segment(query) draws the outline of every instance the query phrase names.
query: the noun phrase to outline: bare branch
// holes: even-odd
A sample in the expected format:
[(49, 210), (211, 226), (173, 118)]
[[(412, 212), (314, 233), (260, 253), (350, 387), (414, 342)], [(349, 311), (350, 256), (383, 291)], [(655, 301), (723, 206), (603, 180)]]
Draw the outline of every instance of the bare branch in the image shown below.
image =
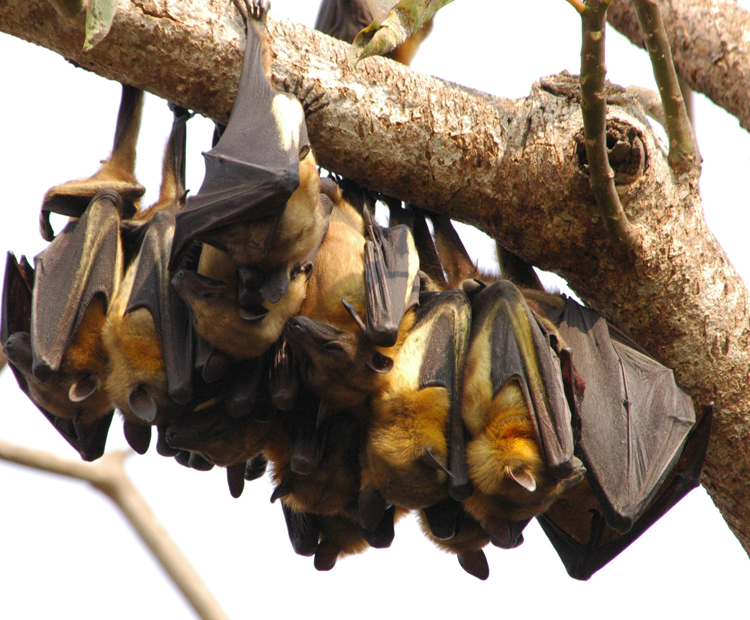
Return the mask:
[(581, 82), (581, 107), (583, 118), (586, 150), (591, 187), (603, 218), (605, 226), (613, 242), (619, 247), (634, 248), (638, 240), (636, 232), (629, 223), (615, 188), (614, 175), (608, 160), (606, 116), (607, 118), (607, 105), (605, 87), (606, 68), (605, 63), (605, 36), (607, 3), (596, 0), (589, 0), (582, 15)]
[(0, 459), (51, 473), (85, 481), (109, 497), (118, 507), (202, 620), (228, 620), (227, 616), (195, 570), (165, 529), (158, 521), (148, 505), (126, 474), (123, 465), (126, 458), (132, 452), (120, 451), (107, 453), (95, 463), (67, 460), (48, 453), (29, 449), (0, 440)]
[[(660, 0), (661, 11), (671, 47), (674, 63), (679, 74), (693, 90), (703, 93), (715, 103), (738, 118), (742, 127), (750, 130), (750, 99), (747, 95), (750, 90), (750, 39), (746, 36), (750, 29), (750, 13), (742, 8), (733, 0)], [(612, 0), (608, 15), (609, 23), (639, 47), (645, 47), (632, 0)]]
[(655, 78), (660, 92), (665, 119), (665, 128), (669, 141), (669, 161), (672, 168), (679, 173), (699, 169), (701, 159), (693, 130), (682, 95), (659, 5), (657, 0), (633, 0), (648, 51), (650, 56)]

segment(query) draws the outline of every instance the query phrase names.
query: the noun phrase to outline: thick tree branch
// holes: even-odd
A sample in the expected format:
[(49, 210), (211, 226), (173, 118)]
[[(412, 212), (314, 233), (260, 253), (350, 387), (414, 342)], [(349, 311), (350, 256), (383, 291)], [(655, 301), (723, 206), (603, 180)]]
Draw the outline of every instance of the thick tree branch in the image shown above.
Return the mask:
[[(672, 367), (698, 403), (716, 400), (717, 416), (704, 482), (745, 549), (750, 549), (750, 461), (750, 328), (750, 306), (746, 289), (703, 220), (697, 180), (693, 175), (672, 177), (664, 148), (654, 137), (642, 112), (621, 90), (609, 89), (609, 162), (614, 170), (616, 188), (628, 218), (644, 232), (633, 258), (616, 257), (602, 225), (586, 175), (578, 79), (565, 75), (541, 80), (525, 100), (503, 100), (424, 76), (382, 58), (366, 59), (355, 73), (348, 62), (346, 45), (297, 25), (270, 19), (269, 28), (276, 57), (273, 66), (276, 84), (301, 74), (326, 91), (331, 105), (311, 117), (308, 130), (320, 162), (330, 169), (422, 207), (447, 212), (492, 234), (507, 248), (536, 265), (562, 274), (585, 300), (606, 313), (658, 359)], [(241, 60), (242, 24), (226, 0), (185, 1), (178, 16), (143, 12), (152, 2), (122, 3), (109, 37), (87, 56), (80, 51), (83, 33), (61, 19), (48, 4), (11, 0), (0, 5), (0, 29), (51, 48), (107, 77), (123, 80), (225, 121), (235, 94)]]
[[(715, 103), (737, 117), (742, 127), (750, 131), (750, 100), (747, 95), (750, 90), (750, 40), (746, 37), (750, 27), (750, 13), (738, 6), (735, 0), (658, 0), (669, 39), (675, 65), (680, 76), (693, 90), (703, 93)], [(608, 15), (609, 23), (639, 47), (645, 47), (634, 8), (631, 0), (612, 0)]]

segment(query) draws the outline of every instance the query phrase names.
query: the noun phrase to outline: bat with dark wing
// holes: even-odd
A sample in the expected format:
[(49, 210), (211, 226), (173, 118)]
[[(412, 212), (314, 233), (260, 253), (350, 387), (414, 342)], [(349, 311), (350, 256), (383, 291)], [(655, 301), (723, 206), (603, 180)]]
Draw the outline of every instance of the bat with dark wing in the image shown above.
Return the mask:
[(194, 240), (209, 244), (228, 254), (237, 266), (239, 277), (239, 303), (247, 312), (255, 312), (255, 319), (261, 321), (269, 311), (261, 305), (264, 300), (274, 304), (284, 296), (293, 277), (305, 263), (311, 263), (327, 229), (328, 215), (320, 200), (320, 182), (314, 157), (308, 143), (304, 108), (295, 96), (274, 91), (267, 80), (263, 65), (266, 9), (259, 3), (248, 3), (247, 40), (238, 94), (228, 124), (214, 148), (205, 154), (206, 174), (199, 192), (188, 199), (185, 209), (178, 214), (170, 268), (176, 269), (183, 254)]
[[(93, 382), (89, 375), (79, 376), (72, 367), (79, 361), (75, 355), (67, 356), (63, 363), (64, 372), (51, 373), (43, 383), (33, 375), (33, 355), (30, 336), (32, 307), (32, 292), (34, 285), (34, 271), (23, 256), (19, 263), (9, 251), (6, 264), (2, 304), (2, 326), (0, 338), (11, 369), (21, 389), (69, 444), (87, 461), (95, 460), (103, 454), (110, 424), (114, 413), (112, 405), (102, 389), (95, 398), (89, 393)], [(83, 336), (74, 346), (72, 350), (84, 353), (85, 345)], [(90, 356), (84, 356), (83, 360), (90, 360)], [(86, 397), (76, 402), (81, 395)]]
[[(587, 482), (562, 499), (538, 519), (572, 577), (586, 579), (619, 554), (693, 488), (698, 485), (709, 438), (712, 407), (705, 407), (698, 423), (690, 396), (675, 383), (673, 372), (658, 363), (636, 344), (607, 322), (601, 314), (567, 298), (561, 308), (550, 311), (550, 317), (563, 341), (571, 349), (575, 368), (586, 388), (582, 395), (574, 382), (569, 380), (568, 393), (574, 396), (573, 421), (577, 433), (576, 450), (587, 470)], [(570, 356), (567, 350), (563, 357), (563, 375), (569, 377)]]

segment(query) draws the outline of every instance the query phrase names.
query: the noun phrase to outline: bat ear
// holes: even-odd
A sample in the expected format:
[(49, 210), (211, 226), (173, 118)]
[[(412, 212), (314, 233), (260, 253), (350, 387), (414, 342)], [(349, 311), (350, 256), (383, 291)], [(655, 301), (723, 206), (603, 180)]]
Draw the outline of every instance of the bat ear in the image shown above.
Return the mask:
[(310, 146), (306, 144), (302, 146), (301, 147), (299, 151), (299, 161), (300, 161), (304, 160), (307, 155), (309, 154), (310, 150)]
[(390, 372), (394, 365), (393, 359), (376, 351), (367, 363), (368, 367), (374, 371), (381, 374), (386, 374)]
[(134, 414), (141, 420), (147, 423), (153, 422), (157, 413), (157, 406), (155, 401), (144, 384), (140, 384), (132, 390), (129, 396), (129, 405)]
[(98, 388), (98, 380), (91, 375), (86, 375), (86, 376), (72, 384), (69, 390), (68, 396), (70, 401), (75, 402), (81, 402), (85, 400), (95, 393)]
[(522, 467), (509, 467), (508, 472), (509, 477), (530, 492), (534, 492), (537, 487), (536, 481), (532, 474), (526, 469)]

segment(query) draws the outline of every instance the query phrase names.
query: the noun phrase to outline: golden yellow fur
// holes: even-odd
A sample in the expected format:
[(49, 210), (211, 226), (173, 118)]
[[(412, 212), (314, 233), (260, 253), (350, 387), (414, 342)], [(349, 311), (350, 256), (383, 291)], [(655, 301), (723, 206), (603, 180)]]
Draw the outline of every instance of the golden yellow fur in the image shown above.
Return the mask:
[[(55, 415), (70, 420), (79, 414), (85, 430), (115, 407), (105, 388), (108, 361), (108, 357), (102, 341), (102, 330), (105, 319), (104, 302), (102, 296), (95, 296), (83, 317), (79, 327), (63, 357), (59, 370), (43, 383), (36, 380), (30, 372), (25, 374), (32, 400)], [(96, 389), (92, 395), (80, 402), (72, 402), (69, 397), (71, 388), (78, 380), (91, 378), (96, 381)]]

